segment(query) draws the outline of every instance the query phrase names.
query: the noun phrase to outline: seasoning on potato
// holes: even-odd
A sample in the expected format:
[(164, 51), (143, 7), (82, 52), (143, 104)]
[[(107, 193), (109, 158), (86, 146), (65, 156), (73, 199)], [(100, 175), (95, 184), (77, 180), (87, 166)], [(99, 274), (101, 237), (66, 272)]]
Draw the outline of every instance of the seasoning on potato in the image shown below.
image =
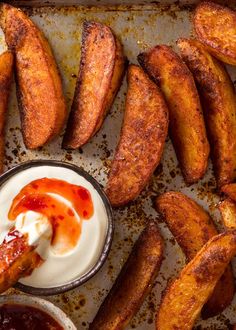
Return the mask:
[(201, 97), (207, 129), (211, 150), (211, 154), (215, 175), (219, 189), (224, 184), (232, 182), (236, 179), (236, 98), (233, 84), (228, 73), (222, 64), (208, 53), (205, 47), (199, 42), (195, 40), (185, 39), (178, 39), (177, 44), (180, 49), (182, 58), (186, 63), (191, 71), (197, 83)]
[(13, 69), (13, 55), (10, 51), (6, 51), (0, 55), (0, 173), (4, 172), (3, 171), (4, 162), (5, 154), (5, 129), (7, 110), (8, 106), (8, 102), (10, 91), (10, 86), (12, 81)]
[(168, 129), (168, 110), (163, 97), (159, 89), (154, 82), (151, 81), (147, 75), (141, 68), (135, 65), (130, 65), (128, 71), (128, 88), (125, 107), (125, 113), (120, 138), (111, 167), (106, 188), (107, 195), (112, 205), (116, 207), (124, 205), (136, 198), (147, 184), (152, 174), (159, 163), (160, 162)]
[(103, 302), (97, 314), (89, 327), (90, 330), (124, 330), (141, 306), (145, 298), (151, 289), (154, 281), (159, 271), (161, 265), (163, 252), (163, 242), (156, 223), (152, 221), (146, 227), (136, 242), (128, 259), (124, 265), (111, 290)]
[(138, 59), (141, 65), (150, 76), (160, 87), (165, 97), (170, 113), (170, 134), (185, 181), (189, 184), (196, 182), (204, 176), (208, 164), (209, 148), (203, 116), (200, 101), (193, 77), (191, 73), (185, 64), (173, 50), (169, 46), (163, 45), (159, 45), (144, 53), (138, 55)]
[(35, 251), (36, 247), (28, 243), (28, 234), (23, 235), (16, 230), (11, 230), (6, 236), (2, 244), (0, 244), (0, 293), (2, 293), (17, 283), (20, 278), (29, 275), (35, 268), (39, 266), (40, 262), (42, 261), (38, 253)]
[(229, 197), (218, 204), (218, 208), (221, 214), (221, 217), (225, 228), (228, 229), (236, 229), (236, 205), (234, 201), (232, 201)]
[[(197, 253), (213, 236), (218, 235), (213, 221), (209, 214), (199, 205), (194, 201), (180, 192), (170, 191), (159, 196), (156, 200), (156, 209), (162, 214), (167, 225), (170, 230), (189, 261), (194, 258)], [(234, 278), (231, 265), (229, 265), (216, 285), (212, 294), (202, 309), (202, 317), (205, 319), (212, 317), (222, 312), (225, 308), (229, 306), (234, 296), (235, 291)]]
[(191, 330), (203, 306), (211, 295), (217, 282), (223, 274), (228, 264), (236, 253), (236, 230), (232, 230), (218, 235), (211, 238), (188, 264), (183, 269), (177, 279), (172, 282), (167, 288), (163, 297), (159, 310), (157, 314), (156, 325), (156, 330), (169, 330), (178, 329)]
[(236, 31), (236, 12), (224, 6), (214, 3), (215, 2), (204, 1), (199, 4), (196, 8), (194, 17), (193, 22), (197, 37), (200, 41), (206, 45), (209, 52), (220, 60), (224, 62), (232, 65), (236, 65), (236, 37), (235, 39)]
[(113, 103), (115, 97), (120, 87), (124, 73), (126, 60), (123, 54), (122, 46), (109, 27), (103, 24), (97, 22), (87, 21), (83, 24), (82, 41), (82, 47), (79, 73), (76, 85), (71, 111), (69, 118), (65, 135), (63, 141), (63, 148), (75, 149), (80, 147), (89, 141), (100, 128), (107, 114)]
[(34, 149), (42, 146), (60, 133), (66, 117), (66, 107), (62, 89), (62, 84), (58, 69), (50, 47), (44, 35), (39, 29), (21, 10), (6, 4), (2, 4), (0, 8), (1, 14), (1, 26), (4, 31), (7, 44), (10, 50), (15, 54), (16, 70), (16, 78), (18, 101), (20, 108), (22, 131), (24, 142), (27, 148)]

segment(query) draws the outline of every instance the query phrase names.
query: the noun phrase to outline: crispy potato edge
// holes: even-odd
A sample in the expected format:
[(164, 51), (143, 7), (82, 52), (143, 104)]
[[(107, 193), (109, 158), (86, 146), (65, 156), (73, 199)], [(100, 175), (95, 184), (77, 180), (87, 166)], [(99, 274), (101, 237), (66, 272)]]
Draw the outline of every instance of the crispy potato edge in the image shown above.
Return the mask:
[(153, 220), (146, 227), (137, 239), (127, 260), (123, 266), (121, 271), (107, 296), (100, 307), (100, 308), (89, 328), (91, 330), (121, 330), (125, 328), (141, 306), (145, 298), (151, 289), (154, 280), (160, 268), (162, 261), (164, 244), (157, 225)]

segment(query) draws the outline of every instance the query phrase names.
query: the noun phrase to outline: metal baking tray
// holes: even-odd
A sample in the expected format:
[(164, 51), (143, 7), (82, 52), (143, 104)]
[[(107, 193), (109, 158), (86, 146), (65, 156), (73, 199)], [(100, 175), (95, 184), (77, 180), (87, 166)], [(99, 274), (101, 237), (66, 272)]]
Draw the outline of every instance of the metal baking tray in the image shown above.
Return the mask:
[[(136, 56), (142, 51), (157, 44), (169, 44), (175, 47), (175, 42), (178, 37), (193, 36), (191, 21), (193, 5), (197, 1), (150, 1), (146, 0), (139, 4), (139, 0), (102, 0), (98, 1), (92, 0), (66, 1), (26, 0), (24, 1), (8, 1), (14, 5), (22, 7), (44, 32), (52, 46), (63, 78), (64, 90), (69, 110), (72, 99), (79, 65), (82, 22), (86, 20), (96, 20), (111, 26), (124, 45), (124, 51), (131, 63), (137, 63)], [(153, 207), (153, 199), (159, 194), (170, 189), (181, 191), (190, 196), (208, 210), (220, 229), (219, 215), (214, 211), (214, 207), (218, 200), (215, 190), (215, 182), (210, 164), (206, 175), (199, 183), (188, 187), (184, 184), (172, 145), (169, 138), (166, 143), (162, 160), (151, 179), (150, 183), (138, 198), (128, 206), (114, 211), (115, 223), (115, 235), (111, 251), (107, 261), (97, 275), (84, 285), (70, 292), (56, 296), (46, 298), (62, 308), (72, 319), (79, 330), (88, 329), (88, 324), (93, 318), (126, 259), (138, 235), (146, 223), (152, 219), (158, 219), (161, 232), (165, 240), (165, 255), (163, 263), (153, 289), (145, 301), (140, 311), (127, 329), (148, 330), (155, 330), (155, 315), (159, 305), (161, 295), (169, 279), (176, 276), (185, 263), (185, 258), (179, 247)], [(81, 166), (91, 174), (104, 186), (116, 145), (118, 141), (124, 110), (124, 103), (127, 85), (125, 78), (114, 104), (101, 129), (87, 145), (76, 151), (66, 151), (61, 149), (61, 137), (37, 151), (30, 151), (25, 149), (22, 139), (14, 85), (11, 92), (9, 115), (6, 132), (6, 143), (7, 153), (5, 165), (7, 169), (21, 162), (34, 159), (53, 159), (67, 161)], [(236, 323), (236, 297), (231, 306), (225, 310), (223, 314), (203, 322), (199, 319), (196, 325), (196, 329), (228, 329), (229, 324)], [(233, 80), (236, 80), (236, 69), (229, 67)], [(0, 39), (1, 50), (6, 48), (2, 33)], [(228, 1), (232, 5), (236, 1)], [(9, 292), (16, 291), (12, 288)]]

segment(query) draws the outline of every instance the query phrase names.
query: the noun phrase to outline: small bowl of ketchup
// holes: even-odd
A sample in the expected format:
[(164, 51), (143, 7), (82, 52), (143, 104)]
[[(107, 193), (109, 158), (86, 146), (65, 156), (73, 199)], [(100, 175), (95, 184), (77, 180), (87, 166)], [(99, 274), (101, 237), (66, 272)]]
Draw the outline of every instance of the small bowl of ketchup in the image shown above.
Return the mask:
[(20, 164), (0, 176), (0, 244), (4, 245), (4, 251), (8, 250), (7, 245), (16, 245), (20, 251), (16, 251), (10, 256), (6, 256), (6, 260), (18, 255), (27, 267), (22, 273), (16, 287), (27, 293), (38, 295), (53, 295), (68, 291), (81, 285), (95, 275), (105, 262), (111, 246), (114, 228), (112, 210), (110, 203), (99, 183), (90, 175), (81, 168), (65, 162), (46, 160), (39, 160)]
[(2, 330), (9, 330), (13, 329), (18, 330), (63, 330), (76, 330), (76, 327), (63, 311), (50, 302), (40, 298), (23, 295), (2, 295), (0, 298), (0, 322)]

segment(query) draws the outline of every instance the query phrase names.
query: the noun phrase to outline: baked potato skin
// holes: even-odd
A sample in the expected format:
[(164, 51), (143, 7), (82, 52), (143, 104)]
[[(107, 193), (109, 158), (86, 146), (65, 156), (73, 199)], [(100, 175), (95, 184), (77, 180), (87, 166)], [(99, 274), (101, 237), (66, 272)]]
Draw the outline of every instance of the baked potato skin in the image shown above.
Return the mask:
[(208, 164), (209, 148), (200, 101), (192, 75), (185, 64), (171, 48), (165, 45), (159, 45), (138, 56), (139, 63), (150, 76), (160, 87), (165, 97), (170, 113), (170, 134), (183, 175), (186, 183), (191, 184), (198, 181), (205, 173)]
[(162, 299), (161, 305), (157, 314), (156, 325), (156, 330), (167, 330), (180, 329), (189, 330), (193, 328), (194, 323), (200, 312), (202, 307), (209, 298), (212, 293), (217, 282), (224, 272), (228, 264), (235, 254), (236, 252), (236, 232), (234, 229), (233, 231), (225, 232), (210, 239), (197, 254), (184, 268), (177, 279), (169, 285)]
[(168, 110), (162, 95), (158, 88), (143, 71), (140, 67), (134, 65), (130, 65), (128, 71), (128, 90), (126, 100), (124, 118), (120, 138), (111, 167), (106, 188), (106, 192), (112, 206), (116, 207), (124, 205), (136, 198), (148, 182), (154, 170), (159, 163), (161, 158), (168, 129)]
[[(218, 235), (213, 221), (208, 213), (203, 208), (190, 198), (180, 192), (170, 191), (159, 196), (156, 200), (156, 208), (163, 216), (166, 223), (185, 255), (188, 261), (194, 258), (197, 253), (213, 236)], [(202, 317), (205, 319), (212, 317), (222, 312), (231, 302), (233, 298), (235, 290), (233, 273), (231, 266), (228, 266), (219, 281), (216, 285), (212, 294), (202, 310)]]
[(236, 32), (236, 12), (224, 6), (217, 4), (213, 2), (204, 1), (197, 6), (195, 12), (193, 22), (195, 30), (197, 37), (201, 42), (205, 44), (209, 52), (220, 60), (224, 62), (229, 64), (236, 65), (236, 42), (235, 38)]
[(106, 297), (93, 321), (90, 325), (89, 330), (121, 330), (125, 328), (141, 306), (145, 298), (149, 292), (160, 268), (162, 260), (163, 248), (163, 242), (156, 223), (154, 222), (150, 222), (141, 234), (134, 246), (131, 253), (123, 267), (107, 297)]
[(232, 182), (236, 179), (236, 98), (233, 84), (224, 66), (207, 52), (205, 47), (199, 42), (195, 40), (185, 39), (178, 39), (177, 44), (180, 49), (182, 58), (186, 63), (193, 74), (197, 83), (201, 97), (211, 150), (211, 154), (215, 175), (219, 189), (222, 185)]
[(14, 234), (15, 237), (8, 242), (3, 242), (0, 247), (0, 293), (2, 293), (15, 284), (20, 278), (33, 271), (34, 268), (37, 267), (41, 260), (38, 254), (34, 251), (34, 247), (28, 245), (28, 239), (26, 235), (22, 235), (18, 232)]
[(79, 72), (72, 106), (63, 143), (63, 148), (75, 149), (80, 147), (89, 141), (89, 140), (100, 128), (112, 104), (121, 84), (125, 69), (126, 60), (123, 54), (123, 49), (119, 41), (113, 34), (110, 28), (98, 22), (89, 22), (85, 21), (83, 26), (81, 59)]
[(0, 173), (4, 172), (3, 171), (5, 152), (5, 132), (6, 114), (8, 105), (8, 101), (10, 92), (10, 88), (12, 80), (13, 70), (13, 56), (11, 52), (10, 51), (6, 51), (0, 55)]
[(40, 30), (35, 25), (22, 11), (7, 4), (1, 4), (1, 25), (5, 33), (5, 36), (9, 49), (15, 53), (16, 69), (17, 94), (20, 107), (22, 127), (22, 133), (26, 147), (30, 149), (34, 149), (43, 145), (59, 134), (65, 121), (66, 113), (65, 99), (63, 95), (61, 79), (57, 67), (56, 63), (49, 45), (46, 39)]
[(225, 228), (228, 229), (236, 229), (236, 204), (230, 198), (226, 198), (226, 199), (219, 203), (218, 206), (219, 212), (220, 210), (222, 220)]

